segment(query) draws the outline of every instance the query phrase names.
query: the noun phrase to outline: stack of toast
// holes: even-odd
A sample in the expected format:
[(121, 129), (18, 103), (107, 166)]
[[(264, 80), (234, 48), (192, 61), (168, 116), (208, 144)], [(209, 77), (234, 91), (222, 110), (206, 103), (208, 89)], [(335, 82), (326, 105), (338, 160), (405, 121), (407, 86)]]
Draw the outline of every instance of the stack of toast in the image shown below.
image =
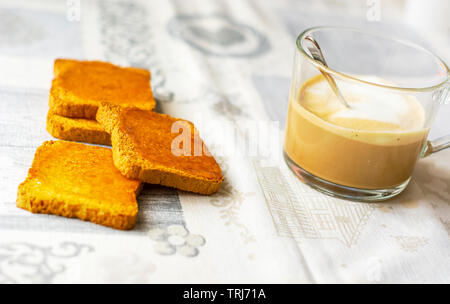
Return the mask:
[[(202, 194), (212, 194), (218, 190), (224, 178), (219, 166), (204, 144), (193, 124), (185, 120), (154, 112), (155, 104), (150, 85), (150, 72), (144, 69), (120, 67), (106, 62), (57, 59), (54, 66), (54, 78), (50, 92), (47, 129), (51, 135), (62, 140), (44, 142), (37, 150), (27, 178), (18, 188), (17, 206), (35, 213), (44, 213), (76, 218), (119, 229), (130, 229), (134, 227), (138, 209), (137, 198), (143, 182), (157, 184)], [(69, 142), (76, 141), (94, 144), (112, 145), (112, 149), (79, 143)], [(182, 137), (181, 150), (178, 130), (189, 130)]]
[(156, 104), (150, 86), (150, 72), (146, 70), (137, 68), (122, 68), (106, 62), (57, 59), (54, 64), (54, 77), (49, 97), (49, 110), (47, 118), (47, 129), (50, 134), (59, 139), (106, 145), (111, 145), (110, 135), (96, 122), (96, 114), (101, 101), (126, 107), (131, 107), (146, 110), (153, 110)]

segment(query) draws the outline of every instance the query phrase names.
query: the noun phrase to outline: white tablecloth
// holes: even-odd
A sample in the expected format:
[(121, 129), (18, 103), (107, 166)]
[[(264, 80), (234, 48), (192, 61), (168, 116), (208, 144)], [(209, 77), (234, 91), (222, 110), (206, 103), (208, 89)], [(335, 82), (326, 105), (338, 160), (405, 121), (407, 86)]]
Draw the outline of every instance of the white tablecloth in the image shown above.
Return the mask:
[[(1, 1), (0, 9), (0, 282), (91, 282), (216, 283), (220, 282), (323, 283), (450, 282), (450, 207), (450, 150), (441, 152), (419, 162), (412, 181), (405, 193), (390, 202), (373, 204), (349, 202), (321, 195), (298, 181), (282, 162), (268, 163), (255, 156), (219, 152), (246, 134), (243, 125), (250, 121), (266, 125), (275, 120), (276, 131), (271, 138), (278, 141), (282, 138), (296, 36), (305, 28), (321, 24), (343, 24), (369, 27), (400, 34), (424, 43), (444, 56), (450, 53), (449, 33), (425, 41), (424, 35), (392, 21), (370, 22), (365, 19), (367, 7), (365, 2), (314, 1), (314, 6), (306, 1), (188, 1), (184, 0), (118, 1), (56, 1)], [(78, 220), (46, 215), (35, 215), (15, 207), (17, 187), (25, 178), (37, 147), (51, 137), (45, 129), (48, 98), (54, 59), (59, 57), (103, 60), (151, 69), (152, 85), (159, 103), (158, 111), (192, 120), (198, 127), (207, 144), (215, 153), (224, 173), (225, 181), (220, 191), (212, 196), (200, 196), (148, 184), (139, 198), (139, 213), (137, 227), (131, 231), (118, 231)], [(430, 137), (442, 135), (449, 131), (450, 105), (443, 105)]]

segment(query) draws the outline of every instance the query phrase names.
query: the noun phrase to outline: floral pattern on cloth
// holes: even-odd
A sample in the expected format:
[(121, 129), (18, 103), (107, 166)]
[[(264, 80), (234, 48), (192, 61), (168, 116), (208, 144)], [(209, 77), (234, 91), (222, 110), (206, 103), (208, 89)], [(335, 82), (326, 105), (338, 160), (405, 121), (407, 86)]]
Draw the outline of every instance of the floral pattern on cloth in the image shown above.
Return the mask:
[(185, 226), (181, 225), (171, 225), (164, 228), (155, 228), (150, 230), (148, 234), (151, 239), (155, 241), (154, 248), (156, 252), (162, 255), (172, 255), (176, 253), (186, 257), (196, 257), (199, 253), (199, 248), (205, 244), (205, 238), (198, 234), (191, 234)]
[(94, 248), (92, 246), (70, 242), (64, 242), (54, 246), (45, 247), (29, 243), (8, 243), (0, 244), (0, 284), (9, 283), (38, 283), (40, 284), (51, 283), (57, 275), (64, 273), (67, 269), (66, 263), (70, 259), (76, 258), (83, 254), (93, 252)]

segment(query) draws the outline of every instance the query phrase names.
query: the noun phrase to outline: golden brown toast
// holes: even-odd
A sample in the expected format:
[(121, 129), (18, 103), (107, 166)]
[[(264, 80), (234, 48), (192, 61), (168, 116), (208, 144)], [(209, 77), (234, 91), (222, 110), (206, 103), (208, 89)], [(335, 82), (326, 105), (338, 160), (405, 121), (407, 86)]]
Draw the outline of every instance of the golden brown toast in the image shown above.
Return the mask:
[(106, 132), (97, 121), (78, 118), (68, 118), (49, 112), (47, 116), (47, 131), (55, 138), (66, 140), (111, 146), (111, 141), (109, 133)]
[(32, 166), (25, 181), (18, 188), (17, 206), (35, 213), (44, 213), (76, 218), (106, 226), (126, 230), (134, 227), (138, 208), (136, 197), (141, 187), (141, 182), (125, 178), (115, 167), (113, 163), (111, 149), (64, 141), (46, 141), (37, 149)]
[[(164, 114), (136, 109), (124, 109), (114, 105), (102, 104), (97, 114), (97, 120), (111, 136), (114, 163), (121, 173), (127, 177), (153, 184), (159, 184), (184, 190), (204, 194), (211, 194), (218, 190), (223, 180), (221, 169), (200, 138), (193, 124), (187, 121), (169, 116)], [(180, 134), (172, 132), (172, 127), (175, 122), (188, 128), (192, 135), (189, 142), (191, 146), (190, 155), (174, 156), (172, 146)]]
[(107, 62), (93, 61), (83, 61), (64, 59), (56, 59), (54, 65), (54, 76), (50, 93), (49, 101), (50, 111), (61, 116), (75, 118), (82, 118), (95, 120), (96, 113), (99, 105), (102, 102), (119, 105), (123, 107), (128, 107), (146, 110), (153, 110), (156, 104), (151, 90), (150, 81), (150, 72), (147, 70), (129, 67), (120, 67)]

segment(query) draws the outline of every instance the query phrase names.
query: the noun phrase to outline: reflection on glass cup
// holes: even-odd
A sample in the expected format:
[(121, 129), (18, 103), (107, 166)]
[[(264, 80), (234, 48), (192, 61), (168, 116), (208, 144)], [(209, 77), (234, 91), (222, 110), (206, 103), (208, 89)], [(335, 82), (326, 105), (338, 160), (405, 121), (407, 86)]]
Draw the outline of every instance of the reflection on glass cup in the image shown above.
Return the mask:
[[(450, 71), (443, 61), (427, 50), (412, 43), (376, 34), (343, 27), (317, 27), (305, 31), (298, 37), (291, 85), (284, 146), (284, 156), (289, 166), (301, 180), (320, 191), (333, 196), (360, 201), (376, 201), (391, 198), (405, 189), (411, 177), (415, 164), (419, 158), (449, 146), (450, 136), (427, 142), (427, 136), (439, 105), (450, 100)], [(327, 62), (328, 67), (313, 59), (305, 46), (305, 36), (311, 36), (319, 45)], [(321, 70), (332, 76), (349, 106), (347, 107), (340, 102), (321, 72)]]

